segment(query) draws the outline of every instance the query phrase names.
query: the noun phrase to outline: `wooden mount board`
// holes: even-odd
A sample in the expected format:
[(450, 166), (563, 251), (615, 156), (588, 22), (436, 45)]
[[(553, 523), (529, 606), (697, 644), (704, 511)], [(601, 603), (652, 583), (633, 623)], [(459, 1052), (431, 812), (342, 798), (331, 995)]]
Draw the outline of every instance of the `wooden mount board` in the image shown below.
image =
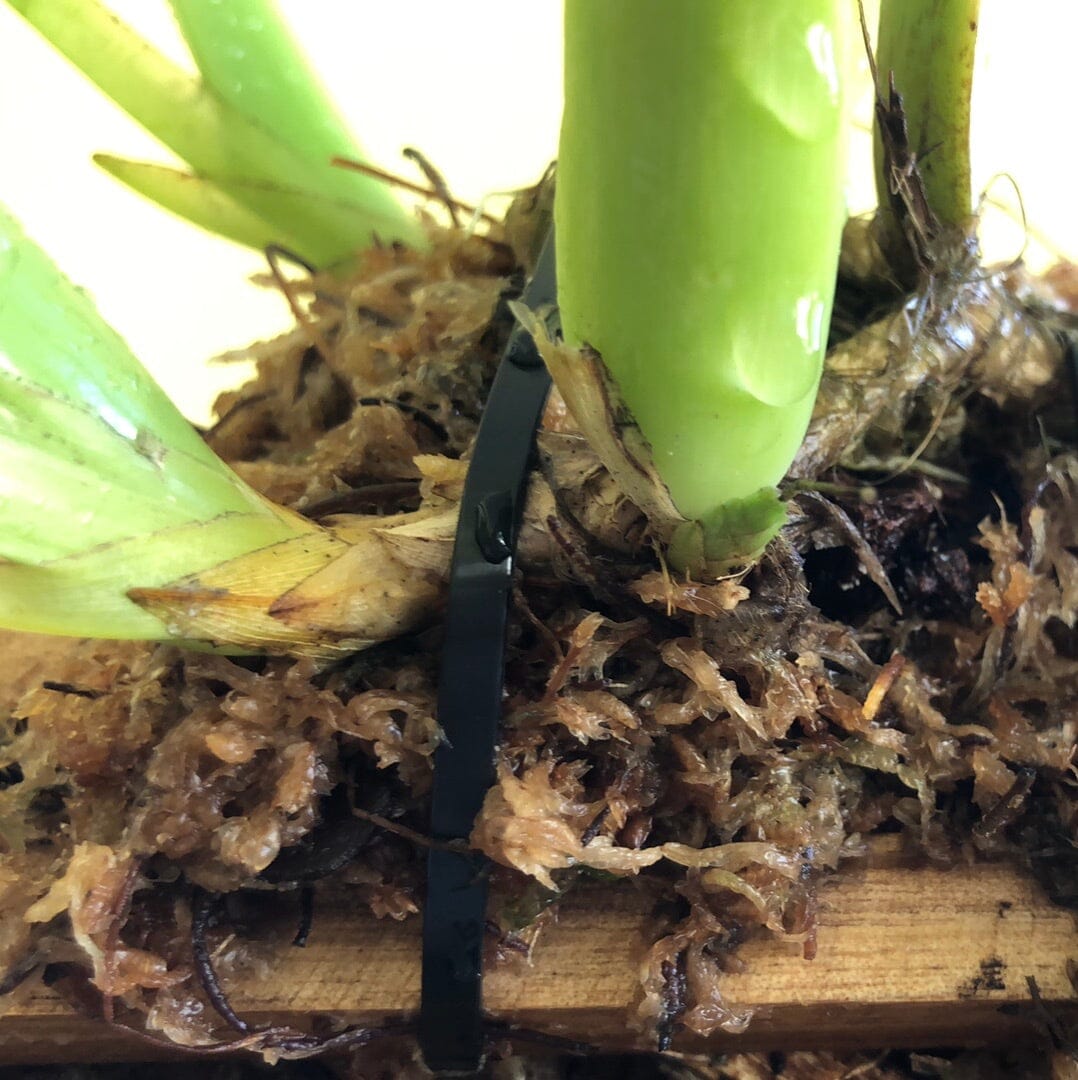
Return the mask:
[[(1006, 865), (979, 865), (949, 870), (895, 866), (889, 845), (877, 845), (875, 863), (843, 874), (823, 889), (817, 958), (806, 962), (799, 947), (761, 939), (741, 950), (748, 971), (724, 979), (727, 1001), (757, 1013), (745, 1034), (679, 1039), (675, 1046), (684, 1050), (834, 1049), (1002, 1043), (1037, 1037), (1036, 1021), (1026, 980), (1035, 977), (1044, 1001), (1057, 1007), (1073, 999), (1067, 960), (1078, 963), (1078, 942), (1073, 915), (1050, 904), (1027, 878)], [(491, 1013), (520, 1025), (579, 1038), (614, 1049), (647, 1044), (629, 1029), (639, 962), (652, 925), (645, 900), (632, 889), (603, 886), (566, 898), (560, 920), (543, 932), (530, 965), (518, 960), (489, 972), (485, 997)], [(306, 1025), (313, 1016), (328, 1015), (343, 1023), (374, 1023), (414, 1011), (419, 999), (419, 920), (397, 923), (358, 916), (336, 906), (318, 910), (309, 944), (303, 950), (281, 945), (270, 973), (237, 981), (229, 988), (236, 1011), (250, 1021)], [(136, 1060), (156, 1057), (153, 1049), (76, 1014), (47, 991), (39, 989), (0, 1020), (0, 1064)]]

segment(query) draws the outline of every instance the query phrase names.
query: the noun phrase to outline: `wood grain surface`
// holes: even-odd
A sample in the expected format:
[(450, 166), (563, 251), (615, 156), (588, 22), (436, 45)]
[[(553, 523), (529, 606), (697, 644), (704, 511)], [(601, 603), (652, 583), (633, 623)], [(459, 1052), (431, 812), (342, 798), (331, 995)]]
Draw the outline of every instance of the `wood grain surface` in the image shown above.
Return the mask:
[[(1038, 1023), (1026, 980), (1033, 977), (1049, 1007), (1067, 1009), (1074, 996), (1067, 965), (1078, 964), (1078, 935), (1073, 914), (1052, 905), (1024, 874), (1005, 864), (979, 864), (947, 870), (902, 864), (893, 837), (875, 843), (869, 860), (842, 873), (823, 888), (817, 958), (804, 961), (800, 947), (759, 939), (740, 951), (748, 970), (725, 978), (724, 993), (730, 1004), (755, 1010), (754, 1020), (743, 1035), (718, 1034), (706, 1042), (709, 1049), (833, 1049), (997, 1043), (1037, 1037)], [(614, 1047), (648, 1045), (631, 1025), (640, 959), (655, 930), (647, 900), (631, 886), (589, 887), (567, 897), (558, 921), (543, 931), (530, 963), (517, 958), (488, 972), (485, 995), (489, 1012), (520, 1025)], [(229, 988), (235, 1009), (250, 1022), (283, 1021), (304, 1027), (313, 1017), (327, 1016), (340, 1023), (375, 1022), (414, 1011), (419, 991), (419, 920), (400, 923), (358, 915), (340, 901), (321, 900), (307, 948), (289, 947), (284, 932), (269, 969), (236, 981)], [(78, 1015), (45, 988), (34, 988), (0, 1018), (0, 1064), (148, 1060), (161, 1055), (104, 1024)], [(36, 674), (7, 665), (1, 682), (26, 684)], [(24, 668), (46, 662), (56, 645), (47, 642)], [(685, 1038), (677, 1046), (697, 1050), (702, 1041)]]

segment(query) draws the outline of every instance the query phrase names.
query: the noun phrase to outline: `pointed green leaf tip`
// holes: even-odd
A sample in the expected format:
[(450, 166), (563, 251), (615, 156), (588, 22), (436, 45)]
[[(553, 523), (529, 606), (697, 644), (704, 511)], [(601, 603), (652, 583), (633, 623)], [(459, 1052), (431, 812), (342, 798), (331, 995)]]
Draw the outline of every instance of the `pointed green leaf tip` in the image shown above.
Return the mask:
[(128, 587), (159, 585), (217, 562), (304, 532), (307, 526), (288, 511), (274, 507), (250, 489), (214, 455), (99, 314), (86, 294), (73, 286), (25, 235), (9, 212), (0, 206), (0, 559), (0, 615), (0, 624), (16, 628), (117, 637), (168, 637), (167, 628), (126, 599)]
[[(842, 0), (768, 0), (768, 4), (686, 0), (566, 0), (565, 104), (555, 204), (560, 310), (567, 341), (597, 349), (652, 450), (654, 463), (680, 512), (709, 531), (734, 522), (744, 536), (755, 536), (774, 522), (774, 500), (763, 497), (781, 480), (805, 432), (820, 376), (832, 301), (844, 207), (840, 38), (850, 10)], [(759, 529), (745, 522), (746, 511), (759, 507)], [(720, 511), (732, 501), (741, 507), (735, 514)]]
[(207, 88), (224, 103), (258, 125), (271, 129), (277, 139), (310, 165), (310, 191), (343, 203), (359, 203), (375, 218), (398, 222), (403, 213), (391, 191), (377, 179), (331, 166), (334, 156), (365, 162), (366, 157), (283, 18), (274, 0), (170, 0), (171, 6)]
[[(283, 186), (231, 179), (214, 174), (195, 174), (154, 164), (129, 160), (105, 154), (94, 154), (93, 161), (115, 178), (162, 207), (207, 230), (260, 251), (273, 242), (300, 253), (308, 248), (301, 225), (292, 233), (292, 223), (299, 221), (297, 210), (303, 207), (311, 217), (325, 212), (339, 222), (342, 236), (394, 235), (394, 220), (374, 217), (369, 210), (356, 204), (331, 200), (312, 192)], [(243, 204), (257, 198), (263, 210), (272, 209), (274, 219), (288, 224), (273, 225)]]
[(177, 215), (209, 231), (260, 251), (273, 242), (292, 248), (299, 247), (294, 240), (234, 199), (208, 178), (157, 164), (129, 160), (111, 155), (99, 153), (93, 155), (94, 163), (139, 194)]

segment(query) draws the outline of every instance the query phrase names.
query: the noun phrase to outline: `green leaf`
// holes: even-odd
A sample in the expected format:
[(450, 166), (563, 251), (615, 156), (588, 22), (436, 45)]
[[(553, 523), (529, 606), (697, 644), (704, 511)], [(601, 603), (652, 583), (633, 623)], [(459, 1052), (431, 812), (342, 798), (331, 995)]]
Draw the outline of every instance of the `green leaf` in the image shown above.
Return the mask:
[[(287, 221), (294, 217), (323, 218), (335, 220), (346, 236), (362, 236), (368, 244), (374, 235), (383, 239), (396, 235), (395, 215), (383, 215), (355, 199), (345, 200), (300, 186), (295, 187), (273, 182), (208, 174), (206, 179), (235, 202), (256, 203), (273, 218)], [(302, 252), (302, 239), (298, 237), (294, 245), (287, 243), (287, 233), (282, 233), (285, 237), (284, 246)]]
[[(18, 628), (118, 636), (169, 636), (166, 628), (125, 598), (132, 584), (152, 586), (312, 530), (316, 527), (259, 496), (214, 455), (94, 308), (86, 294), (75, 288), (24, 234), (9, 213), (0, 206), (0, 557), (10, 561), (0, 565), (0, 621)], [(100, 626), (74, 618), (80, 611), (108, 616)]]
[[(194, 522), (153, 533), (134, 533), (137, 524), (128, 524), (133, 534), (38, 566), (0, 562), (0, 625), (17, 630), (72, 636), (147, 640), (188, 639), (191, 627), (171, 626), (127, 597), (133, 587), (153, 588), (165, 586), (202, 566), (214, 566), (272, 544), (273, 531), (264, 514), (227, 514), (207, 521)], [(69, 522), (68, 530), (77, 533), (75, 525)], [(215, 642), (227, 648), (228, 640)]]
[(94, 162), (119, 181), (173, 213), (209, 231), (259, 251), (274, 241), (290, 248), (299, 244), (298, 239), (286, 235), (224, 192), (208, 178), (191, 173), (151, 163), (134, 161), (98, 152), (93, 157)]
[[(368, 160), (292, 35), (273, 0), (229, 0), (223, 3), (204, 0), (169, 0), (205, 85), (223, 102), (260, 126), (272, 125), (274, 136), (308, 164), (311, 173), (302, 187), (342, 203), (361, 204), (373, 217), (388, 221), (401, 218), (401, 208), (386, 185), (374, 179), (330, 166), (334, 156), (363, 161)], [(382, 230), (386, 239), (393, 234)]]
[(286, 221), (302, 206), (312, 214), (329, 213), (343, 222), (350, 219), (351, 235), (361, 235), (372, 229), (380, 235), (393, 235), (393, 220), (375, 216), (367, 207), (354, 203), (339, 202), (313, 192), (264, 182), (238, 180), (210, 175), (200, 176), (150, 163), (137, 162), (97, 153), (93, 160), (112, 175), (146, 197), (195, 224), (259, 251), (274, 242), (294, 251), (302, 250), (303, 238), (283, 232), (246, 208), (243, 203), (257, 197), (264, 207), (272, 207), (274, 216)]
[[(247, 183), (234, 197), (274, 227), (281, 238), (302, 237), (297, 251), (318, 266), (332, 265), (369, 243), (372, 232), (378, 232), (382, 239), (422, 245), (426, 242), (420, 225), (399, 208), (387, 207), (385, 191), (377, 192), (376, 206), (368, 178), (325, 166), (278, 139), (270, 115), (254, 121), (160, 54), (97, 0), (7, 0), (10, 5), (124, 110), (189, 164), (196, 173)], [(280, 196), (280, 187), (326, 195), (323, 203), (288, 205)], [(371, 217), (357, 232), (355, 207), (370, 208)]]

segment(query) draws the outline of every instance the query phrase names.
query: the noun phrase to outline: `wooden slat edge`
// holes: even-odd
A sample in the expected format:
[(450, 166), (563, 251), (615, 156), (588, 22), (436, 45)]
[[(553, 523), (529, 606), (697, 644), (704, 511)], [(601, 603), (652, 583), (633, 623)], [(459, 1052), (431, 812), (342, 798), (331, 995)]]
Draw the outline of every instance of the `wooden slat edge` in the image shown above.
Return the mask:
[[(1032, 1037), (1035, 1027), (1026, 978), (1035, 978), (1045, 1001), (1058, 1005), (1074, 998), (1066, 962), (1078, 960), (1078, 936), (1072, 914), (1051, 905), (1032, 882), (1007, 865), (982, 865), (946, 870), (888, 865), (884, 864), (842, 875), (824, 889), (816, 960), (803, 960), (799, 946), (764, 940), (751, 942), (740, 952), (749, 969), (725, 979), (724, 992), (731, 1005), (756, 1011), (746, 1034), (681, 1039), (682, 1049), (831, 1049), (996, 1043)], [(520, 1024), (617, 1048), (647, 1044), (630, 1026), (640, 957), (655, 931), (644, 901), (632, 888), (589, 888), (566, 899), (558, 924), (545, 931), (530, 966), (522, 962), (494, 970), (487, 976), (486, 999), (490, 1012)], [(418, 921), (401, 924), (358, 917), (338, 908), (319, 910), (307, 949), (280, 948), (270, 975), (237, 980), (230, 990), (235, 1008), (249, 1020), (304, 1024), (317, 1014), (348, 1023), (374, 1022), (414, 1010), (419, 997)], [(0, 1019), (0, 1064), (152, 1059), (155, 1052), (75, 1015), (43, 989)]]

